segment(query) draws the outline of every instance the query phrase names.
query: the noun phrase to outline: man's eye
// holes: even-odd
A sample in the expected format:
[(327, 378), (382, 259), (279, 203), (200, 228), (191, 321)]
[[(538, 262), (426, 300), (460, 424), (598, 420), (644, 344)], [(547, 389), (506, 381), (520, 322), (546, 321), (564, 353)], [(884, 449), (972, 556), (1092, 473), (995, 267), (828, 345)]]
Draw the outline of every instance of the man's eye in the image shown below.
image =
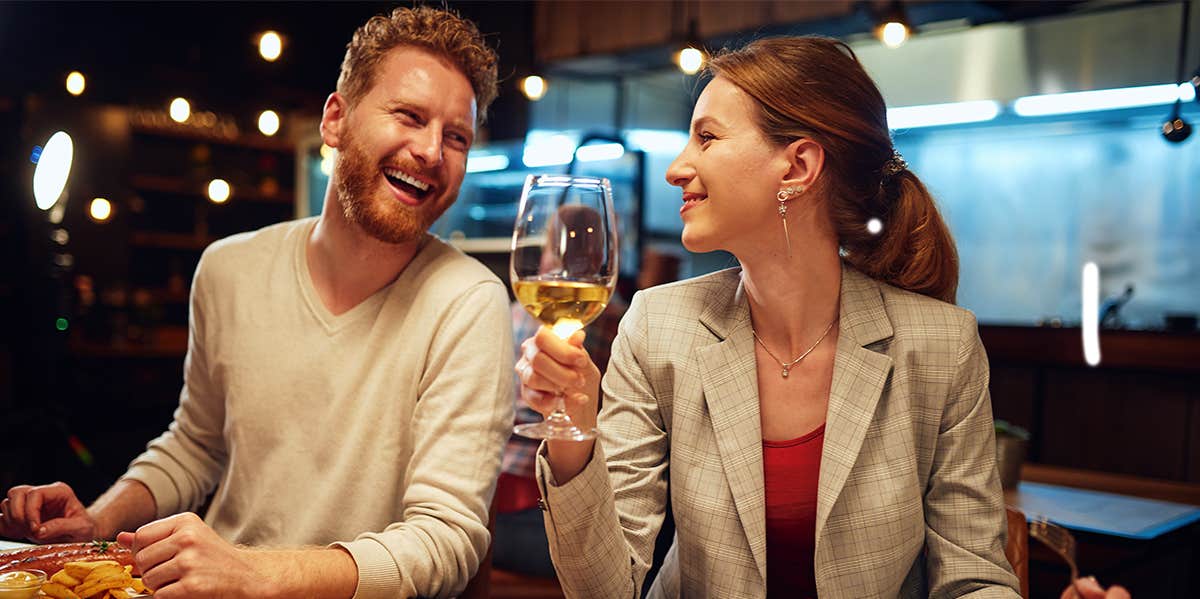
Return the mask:
[(703, 143), (707, 143), (715, 139), (715, 136), (707, 132), (701, 132), (697, 134), (697, 138)]

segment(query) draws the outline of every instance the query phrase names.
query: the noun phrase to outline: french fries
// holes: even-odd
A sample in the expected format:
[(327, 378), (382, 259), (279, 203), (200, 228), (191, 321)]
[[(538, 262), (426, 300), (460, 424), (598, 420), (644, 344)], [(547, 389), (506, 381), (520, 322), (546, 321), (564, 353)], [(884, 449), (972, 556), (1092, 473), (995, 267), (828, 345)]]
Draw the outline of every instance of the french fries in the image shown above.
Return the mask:
[(42, 587), (42, 591), (45, 595), (58, 599), (131, 599), (130, 589), (137, 593), (150, 593), (139, 578), (131, 577), (131, 566), (122, 566), (116, 561), (103, 560), (87, 562), (70, 562), (64, 565), (63, 569), (55, 574)]

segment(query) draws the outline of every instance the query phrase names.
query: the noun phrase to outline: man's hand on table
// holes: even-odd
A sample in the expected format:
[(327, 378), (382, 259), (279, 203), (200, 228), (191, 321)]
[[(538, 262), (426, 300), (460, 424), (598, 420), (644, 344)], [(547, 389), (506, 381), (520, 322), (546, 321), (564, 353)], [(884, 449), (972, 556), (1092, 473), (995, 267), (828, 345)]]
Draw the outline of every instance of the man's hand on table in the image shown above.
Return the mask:
[(97, 538), (97, 523), (78, 499), (71, 487), (60, 481), (51, 484), (38, 486), (24, 485), (13, 486), (0, 503), (0, 536), (15, 539), (25, 539), (35, 543), (87, 542)]
[(133, 533), (123, 532), (118, 535), (117, 542), (133, 550), (135, 563), (142, 573), (142, 581), (155, 592), (156, 599), (179, 599), (193, 597), (220, 599), (258, 599), (287, 596), (332, 597), (351, 597), (357, 583), (357, 569), (349, 554), (339, 549), (318, 549), (283, 551), (250, 549), (236, 546), (221, 538), (195, 514), (183, 513), (146, 524)]

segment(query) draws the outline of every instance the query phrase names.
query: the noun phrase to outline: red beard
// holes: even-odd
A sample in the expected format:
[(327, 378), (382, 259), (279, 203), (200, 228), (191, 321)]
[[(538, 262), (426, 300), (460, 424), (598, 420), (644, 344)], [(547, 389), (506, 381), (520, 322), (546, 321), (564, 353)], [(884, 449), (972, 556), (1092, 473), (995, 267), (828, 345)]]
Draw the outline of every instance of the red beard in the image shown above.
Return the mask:
[[(390, 192), (378, 188), (378, 181), (382, 175), (378, 164), (373, 162), (363, 148), (357, 144), (352, 136), (343, 135), (343, 143), (339, 149), (335, 169), (338, 199), (346, 219), (380, 241), (396, 244), (420, 240), (436, 219), (449, 207), (450, 201), (439, 206), (437, 197), (429, 197), (419, 206), (406, 205), (392, 197)], [(423, 170), (413, 164), (401, 167), (408, 172), (419, 173)]]

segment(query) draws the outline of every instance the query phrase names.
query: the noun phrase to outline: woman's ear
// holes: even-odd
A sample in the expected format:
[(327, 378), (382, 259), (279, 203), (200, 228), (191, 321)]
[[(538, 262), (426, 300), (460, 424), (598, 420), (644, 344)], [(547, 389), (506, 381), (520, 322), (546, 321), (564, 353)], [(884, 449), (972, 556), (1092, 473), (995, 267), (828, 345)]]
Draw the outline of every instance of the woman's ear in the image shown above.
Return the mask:
[(323, 112), (319, 127), (323, 143), (332, 148), (339, 148), (342, 128), (349, 113), (349, 106), (345, 98), (338, 91), (329, 95), (324, 106)]
[(781, 183), (781, 187), (806, 188), (810, 187), (817, 181), (823, 169), (824, 149), (820, 144), (809, 138), (802, 137), (789, 144), (785, 150), (785, 156), (789, 163), (789, 169)]

